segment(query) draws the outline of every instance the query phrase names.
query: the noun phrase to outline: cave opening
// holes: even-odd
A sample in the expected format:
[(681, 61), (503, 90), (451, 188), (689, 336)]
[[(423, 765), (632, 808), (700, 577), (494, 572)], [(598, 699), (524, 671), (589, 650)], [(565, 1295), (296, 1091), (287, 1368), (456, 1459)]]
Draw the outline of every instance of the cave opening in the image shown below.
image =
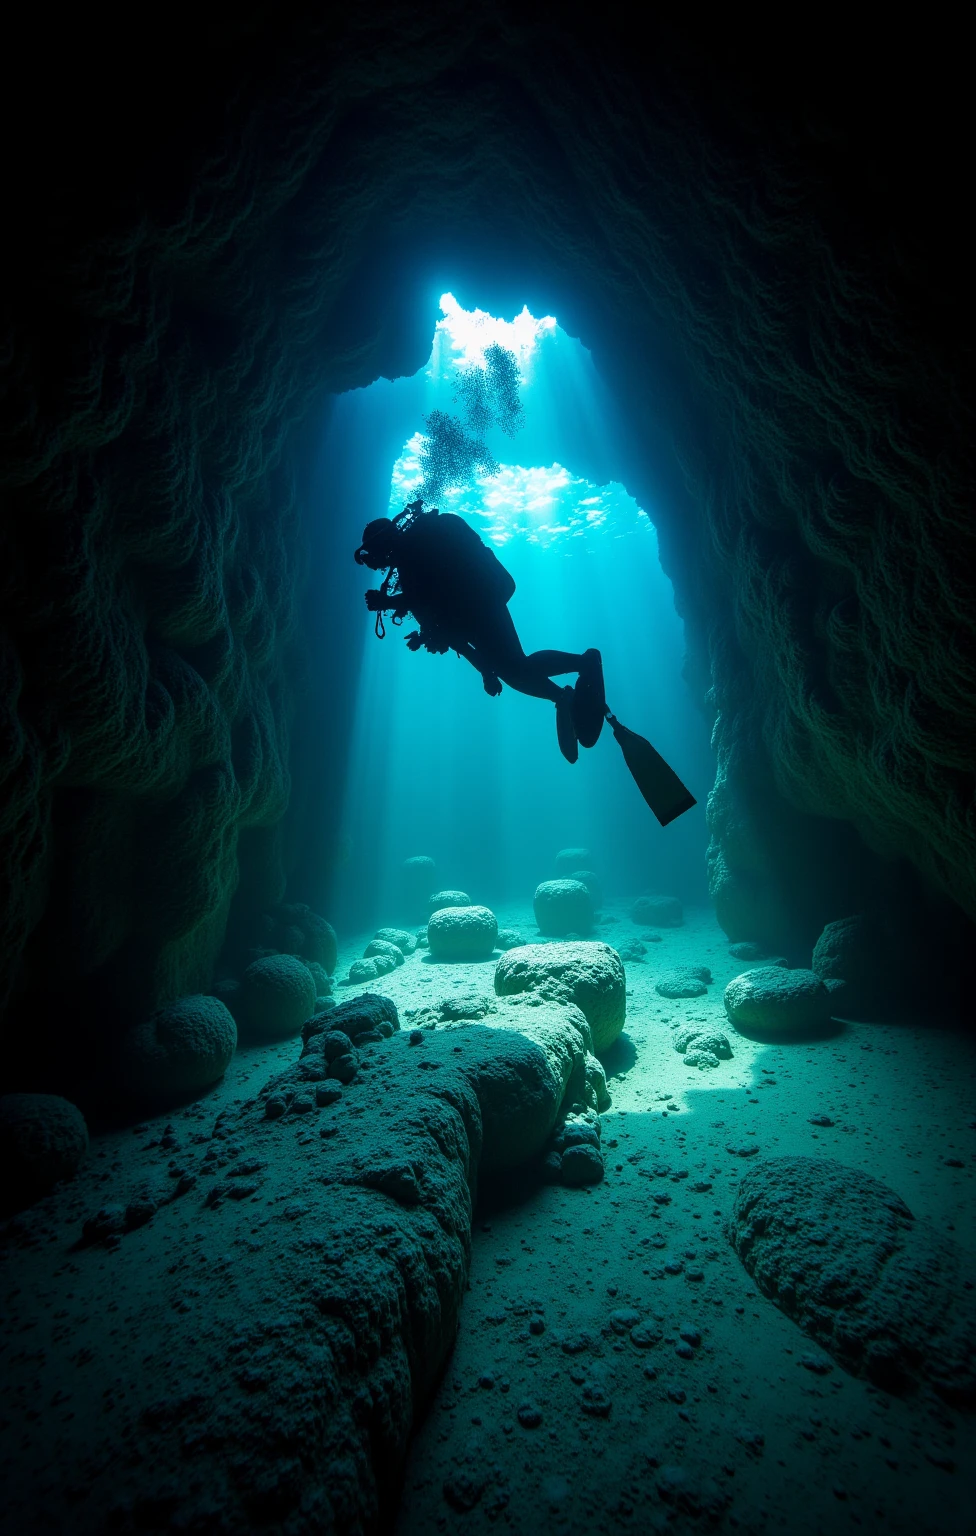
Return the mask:
[[(396, 919), (398, 868), (409, 855), (431, 854), (445, 886), (477, 891), (488, 904), (525, 897), (560, 846), (593, 847), (606, 890), (635, 897), (652, 880), (694, 906), (705, 904), (705, 796), (715, 775), (706, 719), (682, 676), (686, 640), (670, 582), (661, 568), (654, 523), (620, 482), (635, 455), (612, 399), (587, 350), (547, 315), (536, 321), (525, 306), (507, 322), (445, 294), (441, 296), (429, 360), (411, 377), (378, 381), (333, 401), (325, 428), (318, 474), (320, 516), (309, 583), (311, 602), (325, 612), (345, 611), (350, 634), (323, 636), (320, 654), (307, 658), (313, 687), (345, 678), (352, 718), (343, 781), (335, 784), (332, 821), (321, 825), (318, 872), (307, 854), (313, 902), (341, 916), (341, 933)], [(600, 647), (611, 706), (624, 720), (652, 734), (658, 749), (698, 791), (699, 804), (664, 833), (645, 808), (608, 729), (595, 751), (571, 767), (558, 755), (552, 707), (507, 688), (500, 699), (487, 697), (477, 673), (455, 655), (410, 654), (402, 642), (412, 625), (391, 626), (383, 646), (372, 636), (373, 620), (341, 595), (343, 585), (360, 598), (368, 580), (358, 579), (349, 557), (371, 517), (396, 515), (419, 495), (464, 518), (501, 557), (517, 585), (510, 607), (527, 651), (553, 645), (574, 652)], [(488, 424), (484, 441), (469, 437), (448, 463), (432, 462), (430, 427), (448, 419), (457, 438), (471, 386), (483, 386), (486, 348), (500, 346), (517, 365), (514, 421)], [(634, 668), (636, 655), (653, 656), (652, 665)]]

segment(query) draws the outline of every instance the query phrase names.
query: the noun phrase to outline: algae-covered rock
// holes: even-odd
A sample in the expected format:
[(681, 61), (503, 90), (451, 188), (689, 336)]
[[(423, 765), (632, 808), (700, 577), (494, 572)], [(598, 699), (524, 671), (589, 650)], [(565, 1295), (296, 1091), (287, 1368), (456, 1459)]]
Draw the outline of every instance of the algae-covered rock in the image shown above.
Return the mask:
[(314, 961), (304, 961), (313, 979), (316, 991), (316, 996), (325, 996), (332, 992), (332, 981), (322, 965)]
[(899, 988), (909, 991), (914, 980), (913, 969), (917, 956), (908, 952), (913, 947), (905, 941), (899, 946), (886, 934), (878, 921), (862, 914), (830, 922), (825, 926), (813, 950), (811, 968), (837, 995), (835, 1005), (852, 1015), (877, 1017), (897, 1005)]
[(0, 1211), (6, 1212), (22, 1208), (47, 1194), (57, 1182), (74, 1174), (86, 1155), (89, 1143), (87, 1127), (81, 1112), (67, 1100), (57, 1095), (28, 1093), (12, 1093), (0, 1098)]
[(427, 934), (430, 952), (435, 959), (449, 961), (475, 961), (489, 958), (494, 950), (498, 930), (495, 915), (487, 907), (465, 905), (444, 907), (432, 913), (428, 925)]
[(571, 870), (567, 875), (568, 879), (575, 880), (584, 885), (590, 893), (594, 911), (598, 911), (602, 905), (602, 885), (594, 872), (584, 868)]
[(307, 967), (295, 957), (286, 955), (273, 955), (254, 961), (244, 972), (235, 1002), (238, 1029), (242, 1040), (271, 1042), (290, 1038), (300, 1032), (303, 1024), (313, 1013), (315, 1001), (315, 983)]
[(306, 1022), (301, 1032), (305, 1043), (314, 1035), (326, 1031), (343, 1031), (354, 1044), (364, 1032), (390, 1034), (400, 1029), (398, 1009), (392, 1000), (375, 993), (355, 997), (334, 1007), (325, 1016), (317, 1015)]
[(759, 942), (753, 941), (742, 941), (728, 945), (728, 951), (731, 956), (739, 960), (752, 962), (764, 960), (768, 953), (767, 948)]
[(389, 959), (393, 967), (400, 967), (404, 962), (404, 951), (394, 943), (385, 939), (373, 938), (366, 947), (364, 951), (364, 958), (376, 958), (383, 957)]
[[(585, 1067), (590, 1035), (584, 1018), (577, 1009), (543, 1002), (538, 1006), (502, 1003), (479, 1021), (447, 1023), (441, 1027), (459, 1047), (459, 1064), (472, 1067), (477, 1074), (485, 1140), (481, 1166), (484, 1172), (503, 1173), (521, 1166), (543, 1150), (565, 1102), (583, 1096), (586, 1079)], [(508, 1041), (501, 1068), (493, 1035), (504, 1032)]]
[(897, 1194), (873, 1176), (833, 1161), (794, 1156), (770, 1159), (743, 1176), (736, 1195), (730, 1229), (731, 1243), (759, 1288), (848, 1370), (892, 1391), (920, 1383), (961, 1404), (976, 1401), (976, 1307), (968, 1283), (971, 1260), (932, 1223), (916, 1219)]
[[(209, 1086), (221, 1079), (236, 1049), (238, 1030), (233, 1016), (224, 1002), (214, 996), (192, 995), (171, 1003), (128, 1032), (121, 1042), (118, 1070), (119, 1082), (137, 1099), (161, 1105), (178, 1101), (184, 1095)], [(314, 982), (309, 978), (314, 1004)]]
[(677, 897), (662, 895), (644, 895), (636, 900), (631, 909), (631, 918), (635, 924), (654, 927), (674, 927), (683, 925), (683, 909)]
[(472, 901), (466, 892), (458, 890), (444, 889), (429, 895), (427, 903), (428, 917), (435, 912), (447, 908), (469, 907)]
[(569, 847), (559, 851), (555, 858), (555, 867), (556, 875), (562, 878), (569, 877), (574, 869), (588, 868), (592, 861), (592, 856), (590, 850), (584, 847)]
[(266, 915), (264, 929), (266, 943), (276, 952), (289, 953), (303, 960), (318, 963), (331, 976), (334, 972), (337, 960), (337, 939), (334, 929), (322, 916), (303, 903), (288, 903), (273, 909)]
[(385, 927), (377, 930), (373, 940), (381, 940), (395, 945), (405, 957), (411, 954), (417, 949), (417, 939), (416, 935), (407, 930), (394, 927)]
[(739, 1028), (777, 1035), (787, 1035), (826, 1025), (831, 1015), (831, 996), (821, 979), (811, 971), (785, 969), (778, 967), (761, 967), (742, 974), (728, 983), (724, 995), (725, 1007), (730, 1018)]
[(727, 1037), (724, 1033), (699, 1024), (687, 1024), (676, 1030), (673, 1039), (674, 1049), (683, 1054), (691, 1050), (703, 1050), (713, 1055), (718, 1059), (730, 1059), (733, 1053)]
[(494, 983), (496, 994), (503, 997), (532, 992), (551, 1000), (572, 1002), (584, 1013), (592, 1031), (594, 1052), (599, 1054), (607, 1050), (622, 1031), (626, 1015), (626, 986), (623, 966), (615, 950), (600, 941), (573, 941), (546, 945), (528, 945), (507, 952), (496, 965)]
[(360, 958), (351, 963), (347, 979), (350, 984), (364, 984), (375, 979), (381, 974), (386, 973), (387, 968), (379, 965), (376, 957)]
[(505, 951), (512, 948), (519, 947), (524, 943), (523, 935), (516, 929), (503, 929), (498, 932), (496, 943), (496, 948)]
[(536, 921), (541, 933), (548, 936), (563, 937), (572, 932), (586, 934), (593, 928), (594, 904), (590, 892), (581, 881), (570, 879), (557, 879), (540, 883), (534, 893), (533, 904)]
[(655, 985), (655, 989), (659, 995), (670, 999), (689, 998), (705, 995), (707, 991), (707, 986), (711, 981), (711, 972), (707, 967), (695, 966), (677, 966), (661, 972)]

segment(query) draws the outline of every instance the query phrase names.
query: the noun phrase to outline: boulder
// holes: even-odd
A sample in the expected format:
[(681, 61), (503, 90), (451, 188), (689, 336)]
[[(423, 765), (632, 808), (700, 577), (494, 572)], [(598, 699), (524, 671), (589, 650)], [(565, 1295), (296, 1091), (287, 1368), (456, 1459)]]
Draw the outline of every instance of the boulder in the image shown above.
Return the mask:
[(639, 939), (635, 938), (623, 942), (616, 947), (622, 961), (626, 963), (644, 963), (647, 952), (647, 945)]
[(482, 906), (459, 905), (444, 907), (434, 912), (429, 920), (427, 932), (430, 952), (436, 960), (463, 962), (476, 961), (489, 958), (493, 953), (497, 936), (497, 921), (490, 909)]
[(683, 1054), (691, 1050), (703, 1050), (713, 1055), (718, 1059), (730, 1059), (733, 1053), (727, 1037), (724, 1033), (698, 1024), (688, 1024), (677, 1030), (673, 1037), (674, 1049)]
[(313, 1013), (316, 994), (314, 981), (307, 967), (295, 957), (279, 954), (254, 961), (244, 972), (235, 1000), (235, 1015), (241, 1040), (252, 1042), (270, 1042), (288, 1039), (300, 1033), (303, 1024)]
[(57, 1182), (73, 1175), (87, 1154), (89, 1141), (86, 1123), (80, 1111), (69, 1101), (57, 1095), (33, 1093), (12, 1093), (0, 1097), (0, 1205), (0, 1212), (7, 1213), (21, 1209), (46, 1195)]
[(684, 1062), (687, 1067), (702, 1070), (717, 1068), (720, 1064), (719, 1059), (714, 1053), (704, 1049), (695, 1044), (687, 1052), (684, 1057)]
[(574, 1003), (582, 1012), (591, 1027), (594, 1053), (604, 1053), (622, 1032), (626, 1014), (626, 992), (624, 968), (616, 951), (606, 944), (598, 941), (574, 941), (554, 944), (524, 946), (507, 952), (496, 965), (494, 984), (496, 994), (503, 997), (532, 992), (548, 1000)]
[(470, 897), (465, 892), (458, 890), (440, 890), (429, 896), (427, 901), (428, 917), (437, 911), (447, 908), (453, 908), (466, 907), (471, 905)]
[(369, 957), (352, 962), (347, 978), (349, 983), (355, 985), (360, 985), (376, 979), (379, 975), (385, 973), (385, 968), (381, 969), (375, 957)]
[(305, 904), (291, 903), (281, 905), (265, 915), (263, 926), (264, 942), (276, 952), (292, 954), (303, 960), (315, 962), (323, 967), (328, 975), (333, 975), (337, 961), (337, 939), (334, 929), (327, 921)]
[[(485, 1139), (481, 1169), (492, 1174), (506, 1173), (524, 1164), (543, 1150), (566, 1102), (584, 1099), (586, 1078), (585, 1067), (590, 1038), (587, 1022), (577, 1009), (556, 1004), (524, 1005), (497, 1002), (495, 1011), (474, 1022), (451, 1021), (440, 1027), (462, 1048), (457, 1053), (461, 1064), (470, 1065), (477, 1073)], [(504, 1073), (492, 1063), (497, 1048), (493, 1035), (504, 1031), (510, 1044), (506, 1048)]]
[(563, 937), (571, 932), (588, 933), (593, 926), (594, 906), (590, 893), (581, 881), (569, 879), (557, 879), (540, 883), (535, 890), (533, 901), (536, 922), (541, 933), (548, 936)]
[(590, 894), (594, 910), (598, 911), (602, 905), (602, 886), (594, 872), (587, 869), (581, 868), (569, 872), (567, 878), (577, 881), (585, 886)]
[(908, 965), (903, 964), (906, 945), (900, 945), (900, 953), (893, 953), (892, 943), (880, 924), (865, 915), (856, 915), (828, 923), (823, 930), (813, 950), (811, 968), (836, 994), (836, 1006), (849, 1014), (871, 1017), (882, 1015), (896, 1005), (899, 987), (912, 991), (914, 956), (910, 956)]
[(970, 1405), (976, 1401), (976, 1307), (968, 1284), (972, 1260), (933, 1223), (917, 1219), (897, 1194), (873, 1176), (833, 1161), (794, 1156), (776, 1158), (758, 1165), (742, 1178), (735, 1199), (730, 1227), (732, 1245), (761, 1290), (846, 1369), (890, 1391), (925, 1384), (953, 1402)]
[(589, 849), (581, 847), (571, 847), (560, 850), (555, 857), (555, 869), (557, 877), (569, 877), (573, 870), (588, 867), (592, 861), (592, 856)]
[(831, 995), (819, 977), (809, 970), (761, 967), (744, 973), (730, 981), (725, 990), (724, 998), (727, 1015), (738, 1028), (770, 1035), (788, 1035), (822, 1027), (830, 1020), (832, 1007)]
[(631, 909), (631, 918), (635, 924), (654, 927), (674, 927), (683, 925), (683, 910), (680, 902), (675, 896), (645, 895), (636, 900)]
[(753, 941), (743, 941), (728, 945), (728, 952), (732, 957), (742, 961), (759, 961), (764, 959), (768, 952), (763, 944)]
[(313, 961), (304, 961), (312, 977), (316, 991), (316, 996), (326, 996), (332, 991), (332, 982), (324, 967), (320, 963)]
[[(123, 1088), (136, 1099), (161, 1107), (217, 1082), (227, 1069), (237, 1045), (237, 1025), (227, 1005), (215, 996), (193, 995), (182, 998), (160, 1009), (122, 1038), (118, 1063), (118, 1077)], [(314, 983), (305, 966), (311, 997), (309, 1012), (314, 1001)]]
[(404, 963), (404, 951), (394, 943), (385, 939), (373, 938), (366, 947), (364, 951), (364, 958), (387, 958), (395, 969)]
[(654, 988), (660, 995), (668, 999), (688, 998), (705, 995), (707, 991), (707, 986), (711, 981), (711, 972), (707, 967), (693, 966), (678, 966), (661, 972)]
[(383, 1035), (391, 1034), (400, 1029), (398, 1009), (393, 1001), (378, 994), (373, 993), (358, 996), (338, 1005), (323, 1015), (317, 1015), (306, 1022), (302, 1031), (302, 1038), (306, 1044), (312, 1035), (328, 1031), (343, 1031), (354, 1044), (362, 1034), (377, 1032)]
[(499, 930), (496, 941), (496, 947), (501, 950), (506, 950), (521, 946), (524, 942), (522, 935), (518, 930), (510, 929)]
[(374, 936), (374, 940), (382, 940), (394, 944), (405, 957), (411, 954), (417, 949), (417, 936), (407, 930), (393, 927), (386, 927), (378, 930)]

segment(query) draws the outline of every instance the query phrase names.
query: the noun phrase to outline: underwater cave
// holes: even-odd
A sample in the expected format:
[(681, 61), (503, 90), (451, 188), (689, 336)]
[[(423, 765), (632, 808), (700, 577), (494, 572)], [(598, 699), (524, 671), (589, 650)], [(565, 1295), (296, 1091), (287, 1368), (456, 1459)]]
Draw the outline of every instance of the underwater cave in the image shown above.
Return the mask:
[(800, 33), (797, 20), (634, 18), (630, 10), (432, 5), (247, 9), (120, 40), (111, 18), (22, 16), (9, 36), (3, 382), (0, 1204), (0, 1531), (317, 1533), (644, 1530), (971, 1532), (976, 1504), (975, 1046), (970, 972), (976, 916), (976, 542), (962, 41), (933, 26)]

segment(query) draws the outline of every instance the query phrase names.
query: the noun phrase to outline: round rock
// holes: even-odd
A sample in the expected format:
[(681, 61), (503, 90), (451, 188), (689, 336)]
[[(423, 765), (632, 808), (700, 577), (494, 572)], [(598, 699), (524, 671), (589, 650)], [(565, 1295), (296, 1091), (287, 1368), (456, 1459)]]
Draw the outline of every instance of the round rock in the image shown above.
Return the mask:
[(632, 905), (631, 914), (633, 922), (639, 925), (657, 927), (674, 927), (683, 925), (683, 910), (680, 902), (676, 897), (660, 895), (646, 895), (641, 897)]
[(74, 1174), (88, 1151), (88, 1133), (84, 1118), (75, 1106), (61, 1096), (30, 1093), (14, 1093), (0, 1097), (0, 1162), (2, 1166), (4, 1191), (0, 1199), (0, 1210), (19, 1209), (45, 1195), (58, 1181)]
[(393, 927), (386, 927), (378, 930), (374, 936), (374, 941), (384, 941), (394, 945), (401, 951), (402, 955), (407, 956), (415, 951), (417, 947), (417, 936), (407, 930)]
[(376, 958), (383, 957), (390, 960), (394, 968), (398, 967), (404, 963), (404, 951), (393, 942), (375, 937), (366, 947), (364, 951), (364, 958)]
[(590, 894), (594, 909), (598, 911), (602, 904), (602, 885), (593, 871), (583, 868), (569, 871), (567, 878), (577, 881), (585, 886)]
[(626, 1015), (626, 989), (624, 968), (616, 951), (604, 942), (580, 940), (555, 944), (528, 945), (507, 952), (499, 961), (495, 971), (494, 985), (497, 996), (511, 996), (533, 991), (550, 1000), (574, 1003), (586, 1017), (591, 1029), (594, 1051), (599, 1054), (607, 1050), (622, 1032)]
[(582, 847), (570, 847), (560, 850), (557, 854), (555, 860), (555, 869), (557, 876), (564, 877), (571, 875), (574, 870), (587, 868), (593, 860), (589, 849)]
[(437, 911), (447, 908), (460, 908), (470, 906), (471, 902), (468, 894), (459, 890), (440, 890), (429, 896), (428, 901), (428, 912), (431, 916)]
[[(237, 1027), (229, 1008), (215, 996), (191, 995), (180, 999), (159, 1010), (127, 1034), (122, 1041), (118, 1068), (120, 1080), (127, 1091), (137, 1098), (162, 1105), (217, 1082), (225, 1072), (237, 1046)], [(314, 1003), (314, 982), (305, 965), (295, 962), (305, 972)]]
[(605, 1170), (603, 1158), (599, 1149), (589, 1143), (578, 1143), (568, 1147), (561, 1155), (561, 1172), (562, 1182), (571, 1187), (582, 1187), (599, 1183), (603, 1179)]
[(655, 985), (655, 992), (668, 999), (688, 998), (705, 995), (707, 991), (706, 980), (699, 974), (702, 968), (678, 967), (662, 971)]
[(235, 1001), (238, 1026), (242, 1040), (269, 1042), (288, 1039), (300, 1033), (304, 1022), (313, 1014), (315, 1002), (315, 983), (307, 967), (294, 956), (275, 955), (256, 960), (245, 970)]
[(593, 926), (594, 906), (593, 899), (588, 889), (581, 881), (567, 878), (542, 882), (537, 886), (533, 899), (535, 919), (541, 933), (548, 936), (563, 937), (571, 932), (588, 933)]
[(522, 935), (518, 930), (510, 929), (501, 929), (497, 936), (496, 947), (504, 951), (522, 946), (524, 942)]
[(432, 913), (427, 930), (430, 953), (436, 960), (455, 961), (477, 961), (490, 958), (494, 950), (498, 931), (495, 915), (484, 906), (457, 905), (442, 908)]
[(793, 970), (767, 966), (754, 969), (733, 979), (725, 989), (724, 1000), (728, 1016), (737, 1027), (771, 1034), (786, 1035), (825, 1025), (831, 1016), (831, 994), (815, 972), (801, 969)]

